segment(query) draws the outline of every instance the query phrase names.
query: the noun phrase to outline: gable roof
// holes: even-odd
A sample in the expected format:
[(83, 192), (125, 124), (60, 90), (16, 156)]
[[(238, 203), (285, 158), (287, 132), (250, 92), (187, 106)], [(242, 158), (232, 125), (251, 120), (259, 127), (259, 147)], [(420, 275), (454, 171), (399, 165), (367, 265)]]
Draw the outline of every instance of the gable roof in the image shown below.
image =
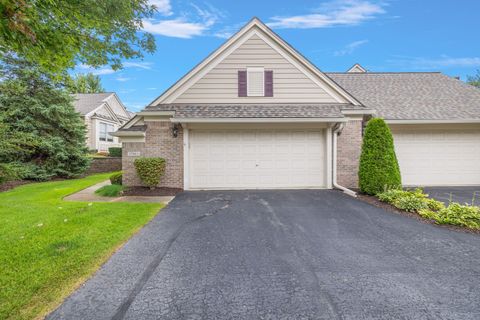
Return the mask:
[(480, 119), (480, 90), (463, 82), (440, 73), (381, 73), (369, 72), (367, 73), (327, 73), (331, 78), (354, 96), (365, 106), (376, 110), (377, 115), (386, 119), (397, 120), (457, 120)]
[(360, 64), (356, 63), (351, 68), (347, 70), (347, 73), (364, 73), (368, 71), (362, 66)]
[(265, 40), (273, 44), (294, 63), (298, 66), (303, 69), (318, 81), (324, 83), (330, 93), (337, 99), (339, 103), (350, 103), (354, 105), (360, 105), (360, 103), (352, 96), (328, 77), (302, 55), (269, 28), (257, 18), (254, 18), (216, 50), (158, 97), (149, 106), (153, 106), (164, 103), (173, 103), (176, 95), (187, 89), (205, 73), (211, 68), (220, 62), (234, 50), (236, 45), (240, 45), (244, 41), (248, 39), (252, 34), (256, 34)]
[(76, 111), (83, 115), (85, 115), (91, 112), (102, 105), (107, 98), (114, 94), (113, 92), (107, 92), (103, 93), (74, 94), (74, 99), (73, 104)]

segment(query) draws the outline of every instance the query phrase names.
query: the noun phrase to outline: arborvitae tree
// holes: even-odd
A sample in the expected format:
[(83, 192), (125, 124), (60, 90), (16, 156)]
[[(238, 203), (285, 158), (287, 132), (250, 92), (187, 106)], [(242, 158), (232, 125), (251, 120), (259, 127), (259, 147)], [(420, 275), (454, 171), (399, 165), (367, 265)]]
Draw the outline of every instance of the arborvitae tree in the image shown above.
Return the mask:
[(362, 147), (362, 151), (360, 159), (359, 178), (359, 185), (362, 192), (373, 195), (382, 192), (387, 188), (394, 188), (401, 187), (401, 178), (399, 166), (395, 152), (393, 138), (390, 129), (383, 119), (376, 118), (369, 121), (366, 127)]
[(72, 98), (68, 92), (51, 78), (40, 71), (37, 66), (27, 61), (10, 56), (5, 56), (0, 67), (0, 129), (1, 136), (0, 151), (0, 175), (12, 178), (43, 180), (53, 177), (72, 177), (83, 173), (88, 167), (89, 161), (85, 144), (85, 126), (72, 104)]

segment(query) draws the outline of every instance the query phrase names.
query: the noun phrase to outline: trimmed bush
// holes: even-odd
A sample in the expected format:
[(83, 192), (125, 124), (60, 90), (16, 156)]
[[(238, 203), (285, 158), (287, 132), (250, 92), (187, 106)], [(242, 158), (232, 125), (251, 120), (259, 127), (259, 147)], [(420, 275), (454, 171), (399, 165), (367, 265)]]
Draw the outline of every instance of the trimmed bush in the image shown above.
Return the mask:
[(110, 147), (108, 148), (109, 156), (114, 157), (122, 157), (122, 148), (120, 147)]
[(109, 178), (112, 185), (122, 185), (122, 178), (123, 176), (122, 172), (118, 172), (111, 175), (110, 178)]
[(364, 135), (360, 160), (359, 175), (359, 186), (361, 191), (367, 194), (374, 195), (382, 192), (390, 188), (396, 188), (401, 186), (401, 181), (400, 170), (394, 148), (393, 138), (389, 128), (382, 118), (374, 118), (368, 122)]
[(142, 182), (151, 189), (153, 189), (160, 183), (160, 178), (164, 175), (165, 171), (166, 164), (166, 160), (162, 158), (137, 158), (134, 162), (135, 167), (138, 175)]

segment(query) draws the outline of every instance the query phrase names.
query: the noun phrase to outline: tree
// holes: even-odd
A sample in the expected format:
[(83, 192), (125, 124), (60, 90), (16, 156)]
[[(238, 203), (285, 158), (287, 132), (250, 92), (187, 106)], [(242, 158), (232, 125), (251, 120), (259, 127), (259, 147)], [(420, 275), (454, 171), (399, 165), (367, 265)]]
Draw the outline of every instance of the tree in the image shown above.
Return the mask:
[(142, 50), (150, 53), (155, 50), (155, 44), (153, 36), (142, 31), (142, 19), (151, 17), (155, 10), (155, 6), (150, 5), (148, 0), (51, 0), (47, 1), (9, 0), (1, 0), (0, 5), (0, 54), (14, 53), (19, 57), (31, 62), (37, 62), (43, 71), (59, 74), (79, 62), (95, 67), (110, 64), (114, 70), (121, 67), (121, 59), (138, 58), (143, 57)]
[(88, 167), (89, 161), (85, 144), (85, 126), (81, 120), (79, 114), (75, 112), (70, 94), (48, 76), (42, 73), (37, 66), (25, 60), (6, 55), (5, 63), (0, 65), (0, 128), (2, 138), (0, 144), (0, 176), (11, 178), (19, 178), (39, 180), (45, 180), (55, 176), (62, 177), (74, 177), (84, 172)]
[(480, 88), (480, 70), (477, 70), (477, 74), (474, 76), (467, 76), (467, 83), (473, 86)]
[(368, 122), (364, 135), (360, 160), (359, 175), (359, 185), (362, 192), (373, 195), (382, 192), (387, 188), (397, 188), (401, 186), (401, 178), (399, 166), (395, 152), (393, 138), (390, 129), (383, 119), (375, 118)]
[(100, 77), (91, 73), (86, 74), (78, 74), (74, 77), (67, 81), (67, 85), (68, 89), (71, 93), (97, 93), (106, 92), (102, 85)]

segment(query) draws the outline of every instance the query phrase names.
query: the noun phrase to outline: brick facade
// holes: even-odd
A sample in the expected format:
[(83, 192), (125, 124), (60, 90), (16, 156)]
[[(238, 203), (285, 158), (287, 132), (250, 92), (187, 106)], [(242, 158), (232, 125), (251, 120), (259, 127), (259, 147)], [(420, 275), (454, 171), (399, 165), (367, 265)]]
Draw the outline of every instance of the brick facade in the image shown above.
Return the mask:
[[(165, 175), (161, 178), (160, 187), (183, 188), (183, 130), (179, 127), (178, 137), (173, 137), (172, 132), (173, 124), (169, 121), (145, 121), (147, 128), (146, 132), (145, 143), (137, 142), (124, 142), (122, 150), (122, 164), (124, 173), (123, 180), (124, 185), (129, 186), (140, 186), (142, 184), (136, 173), (133, 162), (137, 157), (161, 157), (166, 159), (166, 168)], [(128, 156), (128, 152), (139, 152), (140, 156)]]
[(358, 188), (358, 172), (362, 141), (362, 120), (354, 120), (346, 123), (345, 127), (338, 137), (337, 144), (337, 182), (341, 185), (350, 188)]
[[(142, 184), (137, 175), (133, 163), (134, 160), (139, 157), (160, 157), (165, 158), (167, 162), (166, 171), (159, 186), (177, 188), (183, 188), (183, 131), (180, 127), (177, 138), (173, 138), (172, 131), (173, 124), (168, 121), (146, 121), (147, 129), (146, 134), (145, 143), (137, 142), (124, 142), (122, 152), (123, 152), (122, 163), (124, 174), (123, 179), (125, 186), (138, 186)], [(361, 150), (362, 138), (362, 120), (354, 120), (346, 123), (342, 133), (338, 136), (337, 145), (337, 181), (339, 184), (349, 188), (358, 188), (358, 169)], [(128, 156), (128, 152), (139, 152), (140, 156)]]

